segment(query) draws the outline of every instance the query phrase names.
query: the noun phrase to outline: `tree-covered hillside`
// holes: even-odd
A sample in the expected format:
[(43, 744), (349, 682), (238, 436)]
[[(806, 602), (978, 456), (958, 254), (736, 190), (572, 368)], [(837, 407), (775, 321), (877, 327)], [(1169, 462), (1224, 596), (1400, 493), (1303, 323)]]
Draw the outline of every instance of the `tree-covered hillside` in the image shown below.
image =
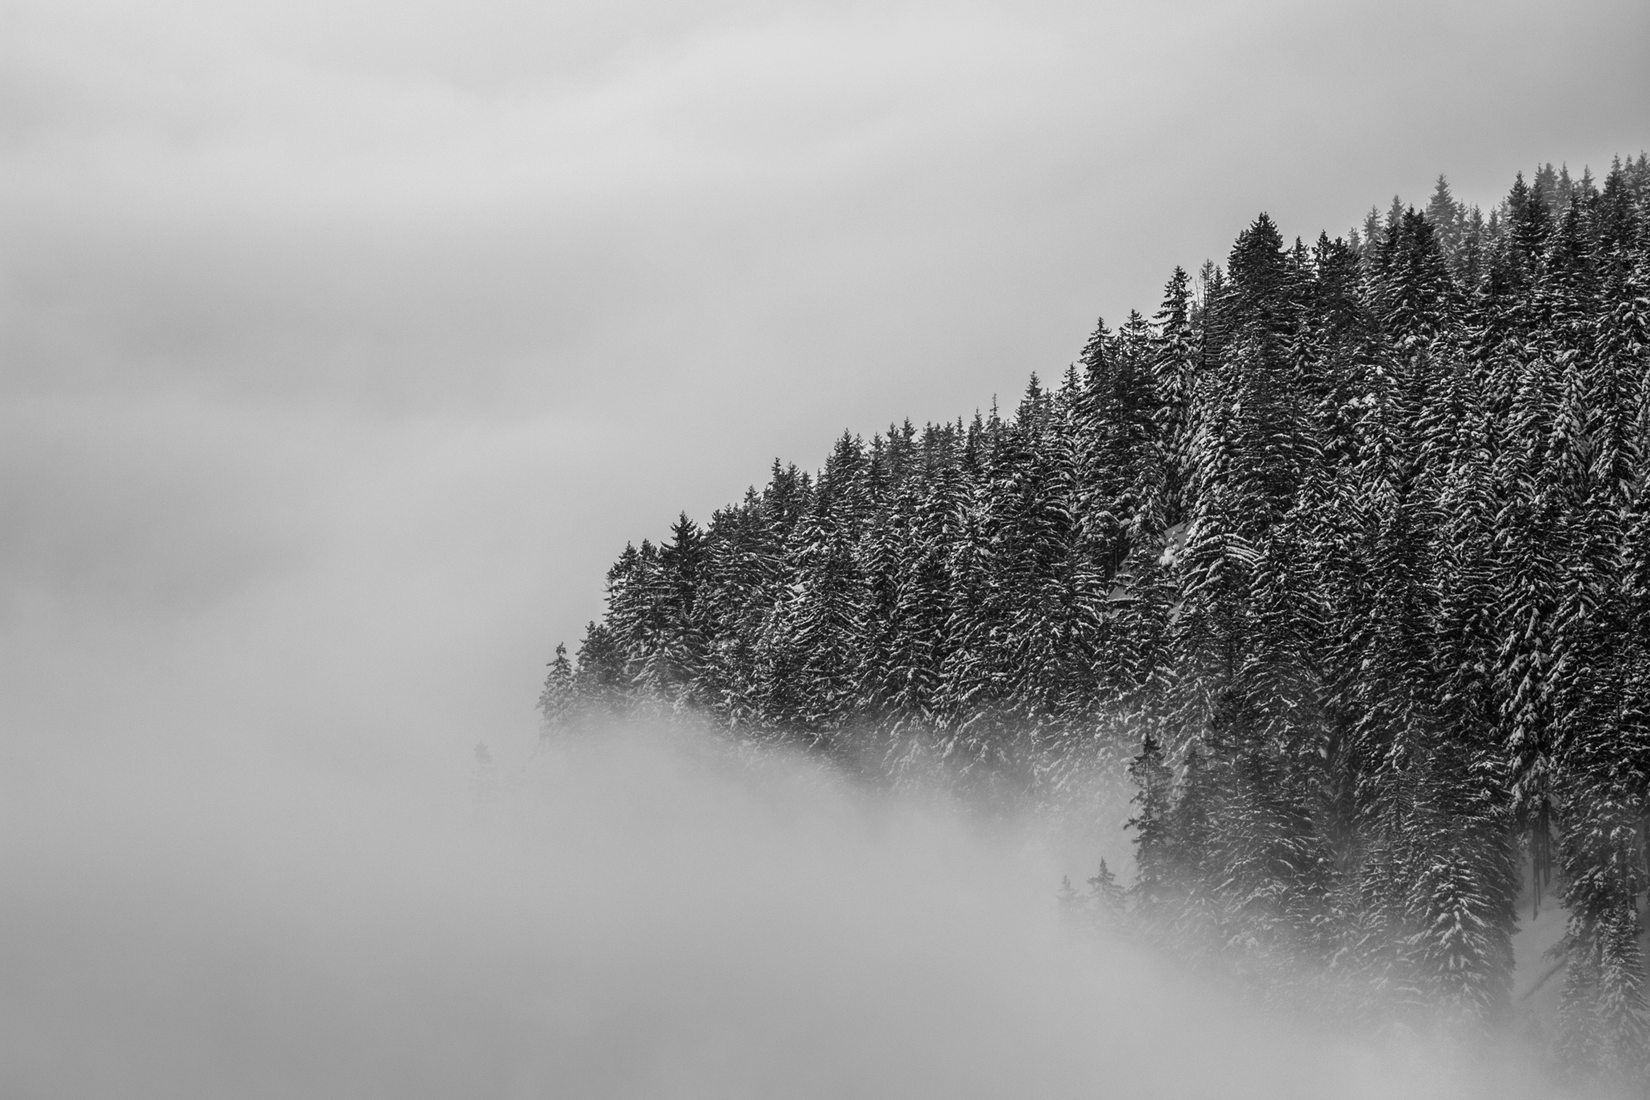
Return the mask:
[(1461, 1021), (1494, 1022), (1510, 1011), (1511, 941), (1525, 879), (1556, 883), (1570, 918), (1558, 1045), (1567, 1061), (1609, 1072), (1635, 1073), (1650, 1043), (1641, 942), (1650, 725), (1650, 166), (1643, 154), (1597, 181), (1544, 167), (1487, 214), (1455, 202), (1443, 180), (1424, 210), (1395, 205), (1345, 238), (1287, 243), (1265, 214), (1239, 235), (1224, 266), (1173, 272), (1156, 313), (1098, 326), (1062, 378), (1030, 381), (1013, 412), (839, 440), (817, 474), (775, 463), (766, 484), (698, 526), (683, 515), (662, 545), (628, 546), (608, 574), (608, 611), (585, 635), (575, 668), (559, 650), (540, 702), (550, 732), (627, 708), (703, 715), (744, 736), (802, 744), (891, 781), (942, 762), (961, 783), (1037, 795), (1094, 766), (1128, 772), (1136, 782), (1136, 874), (1128, 907), (1160, 936), (1250, 960), (1301, 958)]

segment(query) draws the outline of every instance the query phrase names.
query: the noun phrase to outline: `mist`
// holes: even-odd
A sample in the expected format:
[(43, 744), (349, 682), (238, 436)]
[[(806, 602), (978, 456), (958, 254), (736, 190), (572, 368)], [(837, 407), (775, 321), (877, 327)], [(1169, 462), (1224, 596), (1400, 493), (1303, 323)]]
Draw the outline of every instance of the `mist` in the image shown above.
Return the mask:
[(0, 959), (0, 1093), (16, 1097), (1041, 1096), (1195, 1097), (1536, 1096), (1551, 1089), (1510, 1085), (1505, 1052), (1492, 1064), (1402, 1034), (1356, 1040), (1273, 1020), (1122, 944), (1072, 929), (1053, 902), (1060, 875), (1082, 872), (1060, 848), (1058, 824), (1031, 817), (983, 822), (946, 798), (863, 791), (818, 763), (773, 753), (737, 754), (705, 734), (627, 730), (569, 743), (478, 772), (382, 770), (372, 780), (261, 750), (134, 767), (75, 766), (45, 782), (4, 782)]
[[(1101, 791), (1090, 816), (983, 821), (942, 797), (870, 794), (797, 757), (734, 758), (703, 736), (628, 730), (532, 755), (543, 662), (602, 612), (603, 572), (626, 542), (660, 538), (680, 508), (702, 521), (782, 459), (812, 469), (841, 432), (966, 416), (1069, 364), (1096, 321), (1154, 309), (1170, 270), (1219, 256), (1262, 208), (1292, 235), (1342, 232), (1395, 193), (1421, 203), (1442, 171), (1465, 200), (1493, 206), (1516, 172), (1548, 159), (1578, 170), (1643, 148), (1650, 7), (1641, 0), (1424, 4), (898, 2), (506, 4), (13, 0), (0, 6), (0, 928), (0, 1097), (1027, 1096), (1307, 1096), (1524, 1094), (1418, 1038), (1302, 1034), (1131, 950), (1062, 924), (1054, 894), (1126, 852), (1126, 791)], [(479, 791), (468, 754), (479, 739), (495, 748), (497, 782)]]

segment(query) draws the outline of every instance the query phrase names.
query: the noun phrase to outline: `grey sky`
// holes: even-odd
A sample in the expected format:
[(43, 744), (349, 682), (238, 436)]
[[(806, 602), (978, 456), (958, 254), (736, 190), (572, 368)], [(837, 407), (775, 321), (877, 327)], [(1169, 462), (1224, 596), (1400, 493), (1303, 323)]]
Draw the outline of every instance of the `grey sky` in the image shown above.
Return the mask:
[(1065, 367), (1098, 315), (1153, 310), (1170, 268), (1215, 256), (1263, 208), (1291, 235), (1343, 230), (1396, 192), (1420, 203), (1443, 171), (1463, 198), (1490, 203), (1539, 159), (1603, 167), (1648, 142), (1650, 7), (1638, 0), (1572, 3), (882, 3), (238, 4), (14, 0), (0, 9), (0, 662), (0, 766), (25, 767), (58, 750), (141, 755), (161, 747), (275, 739), (367, 765), (404, 754), (461, 759), (478, 737), (513, 752), (528, 744), (543, 661), (600, 609), (601, 574), (626, 540), (660, 536), (679, 508), (700, 519), (762, 476), (774, 455), (815, 466), (844, 426), (868, 434), (894, 419), (951, 418)]

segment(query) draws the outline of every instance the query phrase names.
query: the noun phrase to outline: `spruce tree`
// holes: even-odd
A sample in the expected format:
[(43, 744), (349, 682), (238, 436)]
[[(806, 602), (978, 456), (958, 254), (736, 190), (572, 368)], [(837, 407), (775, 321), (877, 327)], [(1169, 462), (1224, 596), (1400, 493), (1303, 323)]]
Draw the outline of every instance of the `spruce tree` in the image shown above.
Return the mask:
[(538, 710), (540, 714), (540, 740), (545, 741), (568, 729), (575, 722), (578, 694), (572, 664), (568, 657), (565, 644), (558, 643), (538, 701)]

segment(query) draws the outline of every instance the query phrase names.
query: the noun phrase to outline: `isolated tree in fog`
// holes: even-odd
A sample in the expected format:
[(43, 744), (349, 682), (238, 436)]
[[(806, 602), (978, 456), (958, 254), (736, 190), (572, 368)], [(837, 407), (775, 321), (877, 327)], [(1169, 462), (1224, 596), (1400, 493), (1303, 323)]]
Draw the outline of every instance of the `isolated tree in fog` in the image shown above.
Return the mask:
[(558, 643), (538, 701), (538, 709), (541, 716), (540, 731), (541, 738), (552, 736), (570, 724), (577, 704), (577, 691), (573, 669), (564, 644)]

